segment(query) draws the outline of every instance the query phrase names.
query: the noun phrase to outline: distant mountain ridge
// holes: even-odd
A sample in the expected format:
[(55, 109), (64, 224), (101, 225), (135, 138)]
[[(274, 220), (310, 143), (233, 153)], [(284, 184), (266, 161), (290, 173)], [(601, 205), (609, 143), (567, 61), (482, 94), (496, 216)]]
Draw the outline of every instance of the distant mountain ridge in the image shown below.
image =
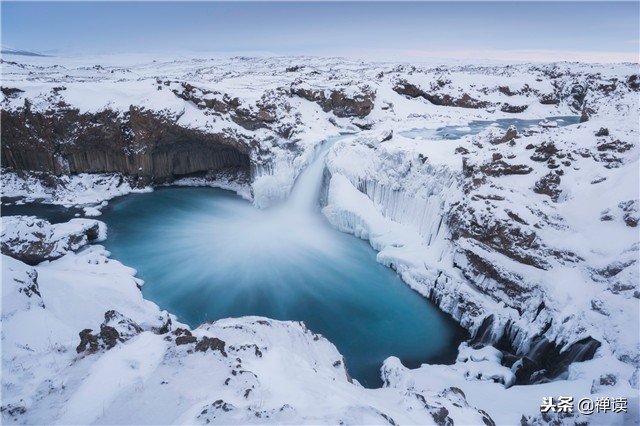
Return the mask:
[(30, 56), (47, 57), (52, 56), (32, 51), (16, 49), (5, 45), (1, 45), (0, 54), (5, 55), (9, 54), (10, 55)]

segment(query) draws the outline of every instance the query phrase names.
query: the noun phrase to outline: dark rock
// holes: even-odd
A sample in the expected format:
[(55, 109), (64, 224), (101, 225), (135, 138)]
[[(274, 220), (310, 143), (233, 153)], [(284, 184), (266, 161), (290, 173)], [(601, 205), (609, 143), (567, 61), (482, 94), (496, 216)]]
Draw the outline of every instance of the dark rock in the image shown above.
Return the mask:
[(609, 130), (606, 128), (600, 128), (595, 134), (595, 136), (600, 137), (605, 136), (609, 136)]
[[(3, 230), (0, 236), (0, 249), (2, 253), (19, 260), (30, 265), (36, 265), (44, 261), (49, 261), (57, 259), (72, 251), (76, 251), (87, 244), (88, 240), (93, 240), (97, 238), (99, 233), (99, 226), (97, 222), (90, 224), (78, 224), (77, 229), (57, 234), (55, 230), (58, 225), (53, 225), (45, 220), (24, 216), (8, 216), (3, 219)], [(12, 233), (12, 228), (22, 227), (29, 232), (17, 233)]]
[[(572, 102), (570, 105), (573, 109), (577, 111), (581, 109), (584, 105), (587, 92), (587, 86), (582, 83), (576, 83), (571, 86), (570, 91), (570, 98), (574, 100)], [(584, 114), (586, 108), (582, 110)]]
[(100, 337), (104, 344), (107, 350), (112, 348), (116, 345), (120, 338), (118, 331), (113, 327), (102, 324), (100, 330)]
[(613, 277), (617, 275), (625, 269), (630, 266), (636, 263), (636, 259), (624, 262), (620, 261), (615, 261), (609, 264), (605, 267), (600, 269), (594, 270), (599, 276), (607, 279)]
[(195, 336), (188, 335), (184, 335), (186, 336), (180, 336), (175, 339), (175, 344), (178, 345), (182, 345), (194, 343), (198, 340)]
[(545, 94), (540, 97), (539, 101), (541, 104), (548, 105), (558, 105), (560, 102), (560, 100), (552, 94)]
[(516, 127), (514, 126), (510, 126), (503, 137), (491, 141), (491, 143), (495, 145), (504, 143), (512, 141), (512, 140), (518, 136), (518, 132)]
[(435, 105), (442, 106), (447, 106), (478, 109), (481, 108), (485, 108), (491, 105), (489, 102), (484, 101), (480, 101), (471, 97), (469, 94), (464, 94), (458, 98), (454, 98), (448, 94), (443, 94), (435, 93), (431, 94), (427, 93), (418, 87), (404, 80), (401, 80), (395, 85), (393, 89), (396, 93), (412, 98), (420, 97)]
[(427, 94), (421, 89), (415, 85), (411, 84), (404, 80), (400, 80), (393, 88), (396, 93), (412, 98), (422, 97), (422, 98), (426, 99)]
[(545, 338), (541, 337), (533, 341), (530, 352), (523, 357), (521, 361), (516, 362), (512, 368), (516, 376), (516, 384), (525, 384), (544, 383), (561, 375), (566, 372), (570, 364), (587, 360), (592, 359), (595, 353), (600, 346), (600, 342), (590, 337), (585, 338), (571, 345), (565, 351), (563, 348), (564, 344), (560, 343), (552, 342)]
[(581, 113), (580, 123), (582, 123), (588, 121), (595, 113), (596, 112), (592, 109), (588, 107), (584, 107)]
[(447, 94), (442, 95), (438, 94), (428, 96), (428, 100), (435, 105), (442, 106), (451, 106), (465, 108), (477, 109), (486, 108), (492, 105), (488, 102), (484, 101), (480, 101), (471, 97), (471, 96), (465, 93), (462, 97), (458, 98), (454, 98)]
[(631, 90), (636, 91), (640, 91), (640, 75), (636, 74), (629, 76), (627, 80), (627, 84)]
[(497, 91), (508, 96), (513, 96), (515, 95), (508, 86), (499, 86)]
[(633, 148), (633, 144), (621, 141), (616, 139), (612, 141), (599, 143), (597, 146), (597, 151), (614, 151), (620, 153), (625, 152)]
[(533, 190), (535, 193), (547, 195), (552, 199), (556, 203), (562, 191), (559, 188), (561, 180), (560, 176), (556, 173), (548, 173), (537, 181), (534, 186)]
[(128, 339), (136, 335), (137, 335), (143, 331), (139, 325), (129, 318), (125, 316), (114, 310), (109, 311), (105, 312), (105, 320), (102, 325), (108, 326), (112, 326), (116, 328), (120, 336), (125, 339)]
[(368, 115), (373, 109), (376, 95), (374, 90), (370, 87), (366, 85), (360, 87), (360, 93), (352, 97), (348, 96), (343, 90), (333, 90), (328, 98), (324, 90), (315, 90), (298, 87), (294, 85), (291, 88), (291, 94), (295, 95), (316, 103), (322, 107), (325, 112), (332, 112), (338, 117), (358, 117), (362, 118)]
[(463, 147), (457, 147), (454, 152), (456, 154), (462, 154), (464, 155), (469, 154), (469, 150)]
[(592, 384), (591, 390), (591, 394), (602, 393), (608, 389), (605, 388), (610, 388), (614, 386), (618, 383), (618, 376), (614, 374), (602, 374), (599, 378), (594, 380)]
[(496, 424), (492, 419), (488, 413), (481, 409), (478, 409), (478, 412), (482, 415), (482, 419), (483, 423), (487, 426), (496, 426)]
[(15, 97), (18, 93), (23, 93), (24, 91), (20, 89), (16, 88), (12, 88), (2, 87), (0, 89), (3, 95), (9, 98)]
[(99, 224), (100, 223), (96, 222), (90, 226), (85, 230), (85, 234), (87, 237), (89, 241), (93, 241), (99, 238), (100, 228)]
[(429, 411), (434, 420), (435, 424), (439, 426), (453, 426), (454, 424), (453, 420), (449, 416), (449, 411), (444, 407), (430, 407)]
[[(550, 158), (547, 162), (547, 167), (550, 169), (556, 169), (561, 166), (556, 162), (557, 161), (553, 158)], [(562, 173), (557, 173), (560, 174)]]
[(362, 130), (369, 130), (373, 127), (373, 123), (369, 122), (357, 121), (353, 121), (352, 124), (353, 124), (357, 127)]
[(172, 325), (172, 321), (170, 317), (164, 322), (164, 323), (162, 327), (158, 328), (155, 332), (160, 335), (165, 334), (171, 331)]
[(614, 220), (614, 216), (611, 214), (611, 210), (610, 209), (606, 209), (600, 213), (600, 220), (603, 221), (610, 221)]
[(618, 206), (623, 212), (623, 219), (627, 226), (633, 227), (637, 226), (640, 219), (640, 210), (639, 208), (640, 204), (640, 200), (630, 200), (628, 201), (619, 203)]
[(597, 90), (602, 92), (606, 95), (608, 95), (612, 92), (616, 90), (617, 86), (616, 81), (614, 78), (612, 82), (611, 80), (608, 84), (600, 84), (597, 86)]
[(528, 107), (528, 105), (523, 105), (519, 106), (515, 105), (511, 105), (507, 103), (506, 103), (501, 106), (501, 110), (502, 112), (511, 113), (520, 113), (525, 111)]
[[(12, 404), (8, 404), (6, 405), (0, 406), (0, 413), (5, 413), (5, 411), (8, 415), (12, 417), (16, 417), (22, 415), (26, 413), (26, 409), (25, 407), (21, 405)], [(14, 419), (15, 422), (18, 419)]]
[(604, 167), (608, 169), (613, 169), (618, 168), (622, 165), (623, 161), (621, 158), (610, 152), (605, 152), (593, 157), (594, 160), (602, 162)]
[(101, 325), (99, 334), (92, 334), (92, 329), (84, 329), (79, 333), (80, 339), (80, 344), (76, 347), (76, 352), (80, 353), (84, 352), (93, 353), (103, 349), (108, 350), (112, 348), (119, 342), (124, 342), (136, 335), (142, 332), (142, 328), (136, 323), (116, 311), (110, 310), (105, 313), (105, 320)]
[(132, 106), (126, 114), (105, 110), (93, 113), (81, 113), (76, 109), (61, 107), (51, 112), (34, 112), (27, 107), (13, 111), (1, 110), (2, 143), (1, 166), (21, 170), (44, 171), (56, 175), (82, 173), (98, 173), (119, 172), (129, 176), (142, 176), (154, 181), (165, 182), (178, 176), (232, 167), (249, 171), (250, 142), (240, 138), (183, 127), (177, 123), (178, 117), (164, 115)]
[(502, 160), (494, 161), (490, 163), (480, 166), (480, 171), (484, 174), (488, 176), (493, 176), (495, 177), (507, 175), (522, 175), (530, 173), (533, 169), (529, 166), (516, 164), (509, 164)]
[(547, 161), (553, 156), (559, 152), (554, 143), (552, 142), (546, 142), (541, 145), (536, 147), (534, 152), (530, 159), (534, 161), (542, 162)]
[(85, 351), (91, 353), (97, 352), (100, 348), (100, 344), (97, 335), (91, 335), (92, 329), (84, 329), (79, 333), (80, 339), (80, 343), (76, 348), (76, 352), (80, 353)]
[(195, 349), (196, 351), (205, 352), (210, 349), (210, 350), (214, 351), (216, 350), (222, 353), (223, 356), (227, 357), (227, 353), (225, 351), (225, 342), (217, 338), (210, 338), (205, 336), (197, 343)]
[(590, 151), (588, 149), (584, 148), (580, 148), (573, 151), (578, 155), (579, 155), (583, 158), (589, 158), (592, 156)]
[(505, 210), (508, 216), (515, 221), (519, 223), (524, 225), (528, 225), (528, 223), (523, 219), (515, 213), (509, 210)]

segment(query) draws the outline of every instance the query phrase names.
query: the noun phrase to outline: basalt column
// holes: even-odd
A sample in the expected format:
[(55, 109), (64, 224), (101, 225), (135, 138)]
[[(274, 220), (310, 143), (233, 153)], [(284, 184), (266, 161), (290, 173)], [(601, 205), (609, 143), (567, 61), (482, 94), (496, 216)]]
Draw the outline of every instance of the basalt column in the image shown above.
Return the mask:
[(54, 111), (34, 112), (27, 101), (24, 107), (12, 112), (2, 110), (2, 166), (18, 170), (44, 171), (57, 175), (83, 173), (119, 172), (157, 182), (169, 181), (180, 176), (211, 172), (223, 169), (234, 168), (249, 173), (249, 142), (232, 138), (220, 133), (209, 133), (179, 126), (174, 117), (166, 117), (156, 112), (132, 108), (126, 113), (105, 110), (95, 113), (81, 113), (76, 109), (62, 107)]

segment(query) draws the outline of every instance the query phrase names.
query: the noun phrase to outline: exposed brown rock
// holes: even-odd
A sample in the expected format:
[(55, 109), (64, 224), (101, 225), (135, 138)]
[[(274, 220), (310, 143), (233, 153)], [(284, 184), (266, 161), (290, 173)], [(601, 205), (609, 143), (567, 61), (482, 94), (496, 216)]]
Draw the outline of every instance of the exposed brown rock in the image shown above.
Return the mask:
[(547, 195), (556, 203), (562, 191), (558, 188), (561, 182), (561, 178), (558, 174), (554, 172), (550, 172), (537, 181), (534, 186), (533, 190), (535, 193)]
[(216, 350), (221, 352), (223, 356), (227, 357), (227, 354), (225, 350), (225, 342), (217, 338), (211, 338), (204, 336), (196, 345), (195, 350), (198, 351), (205, 352), (209, 349), (213, 351)]
[(291, 89), (292, 94), (316, 103), (322, 107), (325, 112), (332, 112), (339, 117), (365, 117), (373, 110), (375, 99), (375, 91), (368, 86), (364, 86), (360, 87), (360, 93), (352, 97), (348, 96), (343, 90), (332, 90), (328, 98), (324, 90), (316, 90), (299, 87), (294, 85)]
[(514, 126), (510, 126), (503, 137), (490, 141), (492, 142), (490, 143), (495, 145), (504, 143), (509, 142), (516, 138), (518, 136), (518, 132), (516, 127)]
[(507, 104), (509, 103), (506, 103), (501, 106), (501, 110), (502, 112), (513, 113), (520, 113), (525, 111), (528, 107), (528, 105), (520, 105), (522, 106)]
[(81, 113), (75, 109), (67, 108), (43, 113), (33, 112), (27, 107), (12, 112), (1, 110), (2, 138), (2, 166), (18, 170), (44, 171), (59, 175), (63, 174), (119, 172), (132, 176), (144, 177), (153, 181), (163, 182), (183, 175), (208, 172), (230, 167), (249, 170), (249, 141), (241, 140), (224, 135), (185, 128), (177, 124), (177, 117), (164, 116), (157, 112), (131, 107), (127, 113), (121, 114), (107, 109), (96, 113)]
[(454, 98), (447, 94), (433, 93), (431, 94), (427, 93), (418, 87), (404, 80), (401, 80), (395, 85), (393, 89), (396, 93), (413, 98), (421, 97), (435, 105), (442, 106), (448, 106), (477, 109), (481, 108), (485, 108), (491, 105), (489, 102), (477, 100), (473, 98), (468, 94), (464, 94), (458, 98)]

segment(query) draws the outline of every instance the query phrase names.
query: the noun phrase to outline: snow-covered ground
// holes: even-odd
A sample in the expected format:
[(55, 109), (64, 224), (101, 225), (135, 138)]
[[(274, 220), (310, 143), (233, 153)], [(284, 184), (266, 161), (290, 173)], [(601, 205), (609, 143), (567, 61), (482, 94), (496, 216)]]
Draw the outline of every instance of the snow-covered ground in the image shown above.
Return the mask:
[[(318, 142), (341, 133), (358, 133), (335, 143), (328, 154), (324, 180), (323, 213), (335, 227), (370, 241), (382, 263), (394, 268), (408, 285), (430, 298), (485, 343), (507, 342), (513, 356), (534, 358), (551, 341), (563, 354), (581, 350), (572, 344), (590, 339), (601, 342), (592, 360), (571, 365), (560, 381), (513, 386), (524, 370), (522, 362), (501, 365), (502, 353), (489, 346), (476, 350), (463, 343), (457, 364), (408, 370), (392, 357), (383, 366), (384, 389), (368, 390), (350, 382), (334, 346), (296, 324), (253, 318), (219, 321), (190, 331), (196, 341), (178, 330), (179, 324), (163, 327), (171, 316), (141, 298), (133, 272), (95, 245), (33, 267), (3, 255), (2, 390), (3, 421), (14, 423), (431, 423), (484, 424), (482, 409), (498, 424), (549, 422), (556, 418), (539, 415), (543, 397), (628, 398), (628, 412), (561, 418), (563, 423), (630, 424), (638, 421), (639, 316), (638, 311), (639, 78), (637, 65), (529, 64), (502, 66), (418, 66), (311, 58), (247, 58), (182, 60), (135, 63), (62, 61), (58, 58), (3, 58), (3, 114), (32, 114), (46, 116), (70, 108), (89, 115), (108, 109), (124, 118), (132, 106), (172, 120), (179, 126), (207, 133), (220, 133), (250, 146), (251, 174), (249, 181), (226, 179), (216, 184), (234, 190), (261, 208), (288, 195), (300, 171), (313, 160)], [(112, 197), (151, 188), (137, 185), (121, 174), (51, 177), (29, 173), (2, 173), (2, 195), (41, 198), (56, 204), (96, 206)], [(492, 128), (457, 140), (411, 139), (400, 132), (503, 118), (538, 119), (581, 114), (587, 121), (563, 127), (547, 123), (517, 134)], [(96, 353), (76, 353), (80, 330), (93, 329)], [(119, 330), (120, 340), (111, 348), (109, 326)], [(128, 318), (104, 319), (111, 309)], [(82, 139), (56, 141), (81, 147)], [(191, 185), (206, 181), (189, 178), (178, 183)], [(227, 343), (222, 352), (214, 337)], [(39, 291), (28, 290), (37, 279)]]

